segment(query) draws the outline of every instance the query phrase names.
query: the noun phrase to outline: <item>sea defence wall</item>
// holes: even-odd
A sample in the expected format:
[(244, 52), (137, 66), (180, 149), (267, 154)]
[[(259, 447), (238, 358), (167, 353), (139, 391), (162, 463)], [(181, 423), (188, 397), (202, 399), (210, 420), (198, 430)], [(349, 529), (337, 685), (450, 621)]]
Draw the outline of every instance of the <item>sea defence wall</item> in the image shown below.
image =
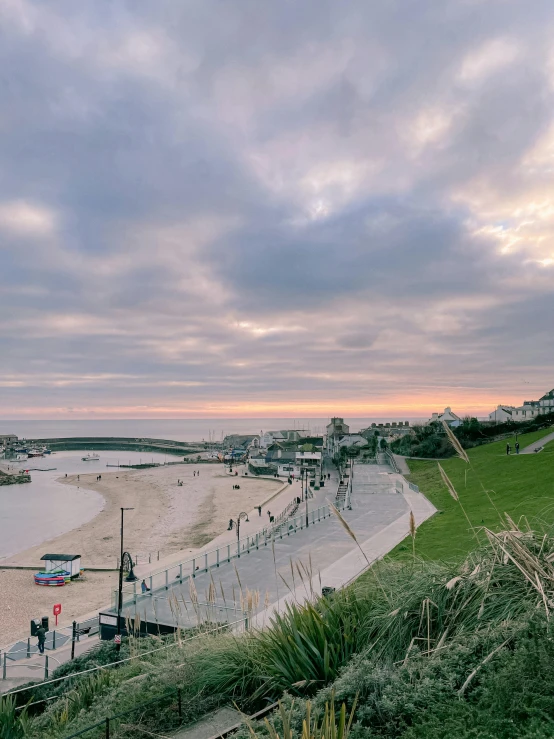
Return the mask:
[(70, 437), (66, 438), (26, 439), (27, 446), (46, 447), (53, 451), (70, 450), (113, 450), (163, 453), (178, 456), (183, 456), (204, 451), (205, 446), (201, 443), (192, 443), (160, 439), (121, 437)]

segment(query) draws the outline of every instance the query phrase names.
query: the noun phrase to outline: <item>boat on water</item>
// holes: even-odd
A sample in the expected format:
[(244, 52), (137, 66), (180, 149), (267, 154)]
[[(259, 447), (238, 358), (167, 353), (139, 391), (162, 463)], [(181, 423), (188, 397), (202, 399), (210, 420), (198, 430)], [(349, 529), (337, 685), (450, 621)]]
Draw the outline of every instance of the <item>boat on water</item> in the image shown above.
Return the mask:
[(39, 449), (32, 449), (28, 450), (28, 456), (29, 458), (36, 457), (40, 457), (44, 456), (44, 454), (43, 450)]
[(82, 461), (98, 461), (100, 458), (98, 454), (88, 454), (84, 457), (82, 457)]

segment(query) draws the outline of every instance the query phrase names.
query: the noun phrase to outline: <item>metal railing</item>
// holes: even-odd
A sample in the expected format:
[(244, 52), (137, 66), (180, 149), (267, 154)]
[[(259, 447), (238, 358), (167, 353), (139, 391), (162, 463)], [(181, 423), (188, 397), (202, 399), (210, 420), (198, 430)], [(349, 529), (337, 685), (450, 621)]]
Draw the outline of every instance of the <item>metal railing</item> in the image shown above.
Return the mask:
[[(5, 647), (0, 650), (0, 659), (3, 655), (7, 655), (7, 659), (13, 662), (28, 659), (39, 654), (38, 645), (31, 642), (31, 636), (24, 640), (20, 640)], [(68, 626), (46, 632), (45, 651), (53, 651), (65, 645), (70, 643), (73, 638), (73, 626)], [(82, 622), (76, 622), (75, 635), (75, 641), (79, 643), (82, 637), (89, 637), (97, 634), (99, 630), (98, 615), (92, 618)]]
[[(54, 660), (56, 663), (56, 667), (60, 665), (60, 661), (51, 655), (38, 653), (34, 653), (33, 657), (39, 659), (39, 663), (24, 662), (18, 662), (12, 659), (6, 651), (0, 659), (2, 663), (2, 679), (5, 680), (9, 678), (8, 669), (13, 667), (22, 668), (32, 668), (44, 669), (44, 680), (48, 679), (51, 666), (50, 660)], [(43, 664), (40, 663), (40, 658), (43, 658)]]
[[(142, 593), (140, 585), (136, 582), (124, 585), (122, 596), (122, 608), (138, 601), (141, 596), (148, 597), (152, 593), (163, 589), (167, 590), (174, 585), (180, 585), (195, 577), (206, 573), (223, 565), (268, 545), (272, 542), (300, 531), (308, 526), (329, 518), (332, 514), (329, 505), (325, 505), (309, 511), (306, 519), (306, 514), (298, 515), (288, 520), (288, 526), (280, 523), (234, 542), (229, 542), (216, 549), (201, 553), (192, 558), (171, 565), (155, 572), (144, 578), (150, 592)], [(117, 591), (113, 591), (112, 608), (117, 611)], [(337, 505), (339, 509), (346, 507), (346, 501)]]
[(388, 463), (396, 473), (400, 473), (400, 470), (398, 465), (392, 453), (389, 448), (385, 448), (385, 456), (387, 460)]

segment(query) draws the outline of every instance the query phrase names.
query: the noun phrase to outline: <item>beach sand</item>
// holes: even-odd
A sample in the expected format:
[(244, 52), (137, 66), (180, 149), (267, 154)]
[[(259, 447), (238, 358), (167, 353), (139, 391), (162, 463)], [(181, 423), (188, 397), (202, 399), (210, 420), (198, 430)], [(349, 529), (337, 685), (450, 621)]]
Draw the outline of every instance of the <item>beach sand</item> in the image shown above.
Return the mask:
[[(248, 512), (281, 487), (283, 481), (229, 476), (221, 464), (184, 464), (141, 470), (121, 470), (101, 474), (102, 480), (96, 481), (97, 473), (76, 475), (60, 478), (61, 483), (98, 491), (105, 499), (104, 508), (93, 520), (62, 535), (11, 557), (8, 564), (33, 565), (40, 569), (40, 557), (46, 553), (81, 554), (81, 567), (109, 567), (116, 570), (120, 545), (120, 507), (131, 507), (135, 510), (125, 511), (124, 548), (138, 561), (141, 572), (150, 558), (152, 567), (156, 565), (159, 551), (160, 559), (175, 558), (181, 551), (184, 559), (226, 530), (229, 520), (243, 510)], [(84, 580), (61, 588), (39, 587), (34, 584), (32, 570), (0, 570), (0, 647), (28, 635), (31, 618), (50, 615), (52, 624), (52, 605), (62, 603), (61, 627), (110, 603), (112, 591), (117, 588), (118, 572), (86, 572)], [(233, 490), (234, 484), (240, 484), (240, 490)], [(182, 486), (178, 486), (177, 479), (184, 481)]]

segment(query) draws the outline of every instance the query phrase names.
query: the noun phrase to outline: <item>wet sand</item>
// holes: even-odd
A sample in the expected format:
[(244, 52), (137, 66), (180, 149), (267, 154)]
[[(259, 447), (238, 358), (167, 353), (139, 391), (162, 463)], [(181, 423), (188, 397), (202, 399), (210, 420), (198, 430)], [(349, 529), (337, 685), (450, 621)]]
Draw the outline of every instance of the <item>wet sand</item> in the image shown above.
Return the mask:
[[(125, 511), (124, 547), (142, 565), (147, 564), (150, 557), (153, 567), (159, 554), (161, 560), (181, 554), (185, 557), (225, 531), (229, 520), (242, 510), (249, 511), (282, 486), (282, 481), (229, 476), (220, 464), (182, 464), (143, 470), (121, 470), (100, 473), (103, 479), (96, 481), (97, 473), (73, 475), (58, 480), (64, 484), (93, 490), (104, 496), (105, 504), (101, 512), (92, 520), (64, 534), (11, 557), (8, 564), (33, 565), (40, 569), (40, 557), (47, 552), (81, 554), (81, 567), (117, 567), (120, 544), (120, 507), (131, 507), (135, 510)], [(30, 618), (51, 615), (53, 603), (62, 603), (61, 625), (66, 625), (111, 602), (111, 593), (117, 586), (117, 572), (86, 572), (84, 582), (75, 582), (62, 588), (40, 587), (34, 584), (32, 570), (0, 570), (0, 589), (2, 604), (0, 611), (0, 647), (28, 635)], [(239, 490), (232, 489), (235, 483), (241, 484)], [(177, 479), (184, 481), (179, 487)]]

